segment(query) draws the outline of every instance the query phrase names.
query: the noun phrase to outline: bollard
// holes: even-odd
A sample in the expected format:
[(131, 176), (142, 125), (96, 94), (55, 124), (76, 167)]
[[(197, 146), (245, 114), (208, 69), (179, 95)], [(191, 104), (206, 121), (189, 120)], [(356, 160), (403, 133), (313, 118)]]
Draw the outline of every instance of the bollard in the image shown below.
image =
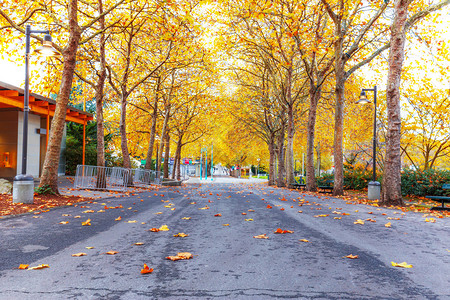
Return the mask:
[(368, 185), (368, 198), (369, 200), (373, 200), (380, 199), (381, 185), (378, 181), (370, 181)]
[(18, 175), (14, 177), (13, 186), (13, 203), (23, 203), (32, 204), (34, 201), (34, 181), (33, 176), (29, 175)]

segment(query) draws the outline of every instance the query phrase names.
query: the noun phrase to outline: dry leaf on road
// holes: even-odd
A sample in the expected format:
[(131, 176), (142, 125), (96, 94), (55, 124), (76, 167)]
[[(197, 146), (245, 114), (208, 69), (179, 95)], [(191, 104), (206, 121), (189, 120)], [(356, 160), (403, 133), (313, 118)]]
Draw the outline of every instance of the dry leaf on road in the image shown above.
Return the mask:
[(153, 268), (149, 268), (145, 263), (143, 269), (141, 269), (140, 273), (143, 274), (148, 274), (153, 272)]
[(259, 234), (261, 235), (253, 236), (253, 238), (260, 239), (268, 239), (269, 237), (265, 234)]

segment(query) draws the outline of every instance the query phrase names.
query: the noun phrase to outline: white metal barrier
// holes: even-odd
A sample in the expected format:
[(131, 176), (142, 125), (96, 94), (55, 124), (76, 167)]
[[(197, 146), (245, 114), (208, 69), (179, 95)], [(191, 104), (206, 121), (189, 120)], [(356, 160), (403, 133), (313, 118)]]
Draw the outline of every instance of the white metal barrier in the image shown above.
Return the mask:
[(105, 167), (82, 165), (78, 165), (77, 168), (74, 184), (74, 188), (83, 189), (108, 190), (121, 191), (125, 191), (127, 187), (134, 186), (143, 187), (147, 187), (152, 184), (160, 184), (160, 180), (155, 171), (139, 169), (128, 169), (117, 167)]

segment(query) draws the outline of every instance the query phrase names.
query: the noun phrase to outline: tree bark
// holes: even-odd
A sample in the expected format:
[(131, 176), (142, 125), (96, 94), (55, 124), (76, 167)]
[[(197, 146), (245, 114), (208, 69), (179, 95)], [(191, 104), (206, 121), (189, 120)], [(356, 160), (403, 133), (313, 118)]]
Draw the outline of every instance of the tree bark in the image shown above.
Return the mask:
[(163, 148), (164, 146), (163, 139), (165, 135), (167, 130), (168, 122), (170, 114), (170, 105), (167, 105), (165, 111), (164, 121), (162, 130), (160, 138), (161, 140), (161, 142), (159, 146), (158, 155), (158, 159), (157, 163), (156, 170), (158, 173), (161, 169), (161, 164)]
[(316, 87), (313, 82), (310, 82), (309, 97), (310, 102), (308, 115), (307, 134), (307, 142), (306, 165), (306, 191), (317, 191), (317, 183), (315, 178), (314, 163), (314, 151), (315, 133), (315, 129), (317, 113), (317, 108), (319, 100), (321, 96), (322, 87)]
[(292, 98), (292, 92), (291, 88), (292, 80), (292, 71), (293, 73), (292, 66), (288, 69), (286, 88), (287, 116), (288, 114), (287, 134), (286, 157), (286, 185), (291, 188), (295, 181), (294, 176), (294, 138), (295, 134), (294, 113), (294, 104)]
[(164, 171), (164, 178), (169, 178), (169, 169), (170, 151), (170, 136), (168, 131), (165, 136), (165, 150), (163, 171)]
[(127, 96), (124, 92), (121, 96), (121, 102), (120, 121), (119, 128), (121, 139), (121, 147), (123, 159), (123, 167), (127, 169), (131, 169), (131, 163), (128, 146), (127, 140), (126, 125), (127, 100)]
[(158, 115), (158, 111), (159, 91), (161, 83), (161, 77), (158, 77), (157, 80), (156, 86), (155, 99), (153, 107), (154, 108), (152, 118), (152, 123), (151, 128), (150, 137), (146, 160), (145, 169), (150, 170), (152, 165), (152, 156), (156, 133), (156, 127)]
[(274, 140), (272, 137), (268, 145), (269, 151), (269, 171), (268, 175), (269, 175), (268, 185), (270, 186), (275, 185), (276, 172), (275, 171), (275, 157)]
[(284, 137), (284, 130), (285, 129), (281, 130), (278, 137), (277, 146), (278, 169), (277, 180), (277, 187), (285, 187), (285, 182), (284, 178), (285, 170), (285, 158)]
[(381, 200), (381, 205), (403, 205), (403, 201), (401, 193), (401, 159), (400, 150), (401, 127), (400, 88), (402, 67), (404, 59), (405, 31), (405, 26), (408, 13), (408, 7), (412, 0), (397, 0), (394, 5), (395, 7), (395, 13), (393, 23), (391, 27), (391, 37), (390, 41), (391, 45), (388, 61), (389, 67), (386, 96), (387, 108), (388, 126), (386, 140), (386, 150)]
[(40, 187), (48, 186), (53, 192), (59, 194), (57, 182), (58, 170), (60, 155), (61, 143), (64, 129), (67, 107), (69, 101), (76, 64), (76, 55), (81, 35), (81, 30), (78, 24), (78, 0), (70, 0), (68, 7), (69, 31), (69, 35), (68, 42), (62, 53), (64, 63), (60, 88), (57, 98), (56, 103), (55, 113), (52, 121), (49, 142), (45, 157), (40, 183)]
[[(103, 31), (99, 38), (99, 47), (100, 65), (100, 69), (98, 73), (98, 80), (95, 86), (96, 111), (97, 131), (97, 166), (102, 167), (106, 167), (105, 160), (105, 152), (104, 129), (103, 108), (104, 90), (104, 86), (106, 78), (106, 69), (105, 46), (105, 35)], [(99, 188), (106, 188), (106, 182), (105, 169), (101, 168), (98, 169), (96, 187)], [(103, 15), (103, 5), (102, 0), (98, 0), (98, 9), (99, 15)], [(99, 21), (100, 26), (100, 30), (105, 30), (105, 19), (103, 16)]]

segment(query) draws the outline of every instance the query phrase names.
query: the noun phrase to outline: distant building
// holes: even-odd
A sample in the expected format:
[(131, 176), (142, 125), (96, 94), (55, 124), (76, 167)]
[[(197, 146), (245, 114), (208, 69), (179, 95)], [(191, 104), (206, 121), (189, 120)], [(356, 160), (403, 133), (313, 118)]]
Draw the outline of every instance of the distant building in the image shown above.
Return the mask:
[[(1, 82), (0, 83), (0, 178), (12, 179), (17, 174), (21, 173), (22, 153), (22, 144), (24, 93), (23, 89)], [(55, 111), (56, 101), (39, 95), (30, 93), (29, 102), (30, 109), (28, 127), (28, 144), (27, 173), (36, 178), (40, 176), (41, 174), (48, 142), (51, 121)], [(93, 115), (78, 109), (68, 107), (66, 117), (66, 121), (70, 121), (86, 125), (87, 121), (92, 120)], [(65, 174), (65, 162), (64, 155), (61, 155), (60, 164), (58, 170), (59, 174)], [(65, 151), (65, 138), (63, 138), (61, 152)]]

